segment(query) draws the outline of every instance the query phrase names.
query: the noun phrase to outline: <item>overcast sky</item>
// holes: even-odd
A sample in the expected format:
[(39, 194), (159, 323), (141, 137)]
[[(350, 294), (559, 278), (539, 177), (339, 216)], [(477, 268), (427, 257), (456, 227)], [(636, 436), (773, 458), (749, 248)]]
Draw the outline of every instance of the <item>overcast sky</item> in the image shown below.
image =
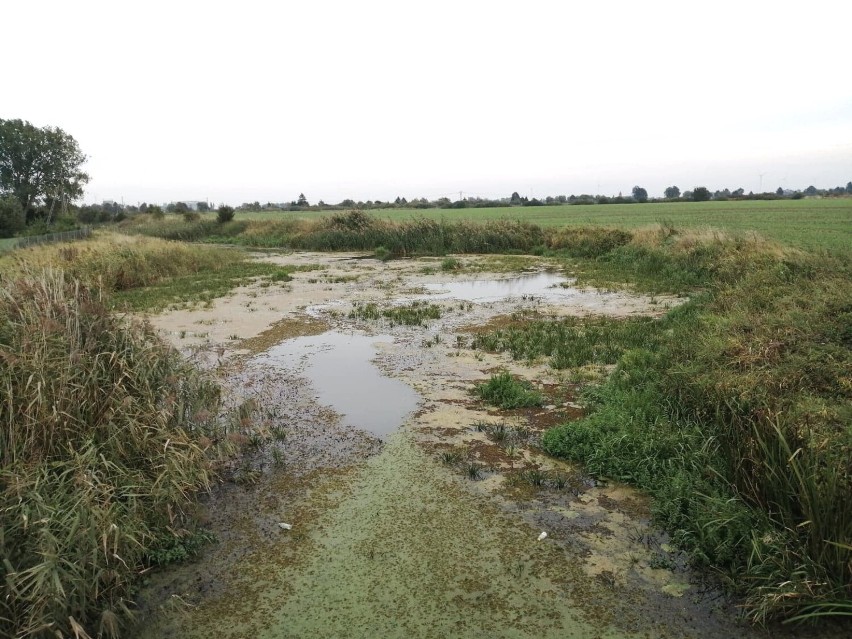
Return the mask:
[(471, 195), (506, 198), (513, 191), (535, 196), (588, 193), (618, 194), (641, 184), (655, 197), (667, 186), (759, 189), (833, 187), (852, 181), (852, 54), (849, 47), (852, 1), (574, 2), (370, 1), (240, 2), (29, 0), (2, 3), (0, 117), (58, 126), (75, 137), (89, 158), (87, 202), (114, 199), (129, 203), (205, 199), (215, 202), (290, 201), (303, 191), (309, 200), (378, 199)]

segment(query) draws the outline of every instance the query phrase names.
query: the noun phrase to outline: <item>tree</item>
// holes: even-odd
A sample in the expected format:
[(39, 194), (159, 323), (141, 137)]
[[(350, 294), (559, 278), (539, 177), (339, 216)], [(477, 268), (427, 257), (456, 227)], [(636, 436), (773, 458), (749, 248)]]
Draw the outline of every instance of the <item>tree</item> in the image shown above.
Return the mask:
[(779, 186), (777, 190), (776, 191), (776, 195), (778, 196), (782, 196), (784, 195), (784, 191), (782, 187)]
[(815, 186), (811, 185), (805, 189), (805, 194), (808, 195), (815, 195), (817, 194), (817, 190)]
[(679, 187), (675, 186), (670, 186), (665, 189), (664, 194), (667, 199), (676, 199), (680, 197), (680, 191)]
[(24, 211), (18, 199), (12, 196), (0, 197), (0, 238), (5, 238), (12, 237), (24, 228), (25, 224), (25, 216)]
[(634, 186), (632, 190), (632, 194), (634, 199), (638, 202), (643, 203), (647, 202), (648, 198), (647, 190), (639, 186)]
[(86, 159), (74, 138), (56, 126), (39, 128), (26, 121), (0, 119), (0, 194), (9, 194), (16, 198), (25, 212), (49, 201), (53, 203), (73, 201), (81, 197), (89, 176), (80, 169)]
[(300, 193), (297, 203), (298, 206), (309, 206), (309, 202), (308, 201), (303, 193)]
[(521, 198), (518, 192), (513, 192), (510, 199), (510, 204), (515, 205), (519, 205), (523, 202), (521, 202)]
[(851, 181), (849, 182), (848, 182), (845, 188), (846, 192), (847, 193), (852, 194), (852, 181)]
[(217, 210), (217, 221), (220, 223), (224, 223), (232, 221), (234, 217), (235, 211), (233, 207), (222, 204)]
[(711, 194), (707, 188), (702, 186), (694, 187), (692, 194), (692, 199), (697, 202), (702, 201), (709, 201), (711, 197)]

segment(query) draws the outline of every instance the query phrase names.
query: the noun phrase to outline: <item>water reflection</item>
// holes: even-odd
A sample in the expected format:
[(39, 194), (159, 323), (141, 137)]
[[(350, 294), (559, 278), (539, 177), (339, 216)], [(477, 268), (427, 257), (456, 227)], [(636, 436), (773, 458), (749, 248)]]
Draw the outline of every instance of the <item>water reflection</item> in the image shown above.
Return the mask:
[(397, 429), (409, 414), (416, 408), (421, 397), (404, 382), (384, 376), (372, 362), (377, 353), (376, 344), (393, 342), (389, 335), (368, 336), (330, 331), (320, 335), (300, 337), (287, 340), (256, 357), (254, 361), (260, 364), (298, 371), (310, 380), (319, 402), (329, 406), (342, 415), (347, 425), (368, 431), (379, 436), (384, 436)]

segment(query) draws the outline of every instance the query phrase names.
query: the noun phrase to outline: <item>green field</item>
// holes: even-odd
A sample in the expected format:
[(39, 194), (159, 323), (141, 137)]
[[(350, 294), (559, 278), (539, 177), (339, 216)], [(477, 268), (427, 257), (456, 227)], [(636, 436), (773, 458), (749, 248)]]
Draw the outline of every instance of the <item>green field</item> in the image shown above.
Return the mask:
[[(794, 246), (845, 251), (852, 245), (852, 198), (756, 201), (680, 202), (609, 205), (577, 205), (467, 209), (380, 209), (369, 212), (377, 217), (393, 220), (402, 220), (418, 218), (483, 221), (500, 219), (523, 220), (545, 226), (578, 225), (602, 225), (623, 228), (635, 228), (665, 221), (677, 227), (709, 227), (737, 232), (752, 231)], [(235, 219), (264, 220), (279, 220), (289, 218), (311, 218), (330, 214), (330, 212), (299, 212), (266, 211), (262, 212), (238, 212)], [(216, 215), (208, 214), (211, 219)]]

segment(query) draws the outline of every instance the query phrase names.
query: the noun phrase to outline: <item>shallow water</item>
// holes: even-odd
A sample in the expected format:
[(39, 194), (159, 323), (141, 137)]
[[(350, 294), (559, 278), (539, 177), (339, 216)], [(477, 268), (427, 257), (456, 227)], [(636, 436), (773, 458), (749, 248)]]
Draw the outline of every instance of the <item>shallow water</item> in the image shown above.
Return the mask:
[(317, 395), (318, 402), (330, 407), (343, 416), (344, 423), (382, 437), (396, 430), (409, 414), (417, 408), (421, 397), (403, 382), (384, 376), (372, 361), (378, 353), (377, 343), (391, 343), (394, 339), (388, 335), (370, 336), (330, 331), (319, 335), (299, 337), (287, 340), (253, 359), (254, 363), (296, 371), (308, 378)]
[(436, 284), (427, 284), (423, 286), (432, 293), (421, 298), (430, 300), (452, 299), (479, 303), (496, 302), (512, 298), (533, 297), (547, 301), (554, 302), (570, 300), (575, 303), (580, 303), (587, 298), (591, 301), (600, 299), (602, 293), (598, 291), (590, 291), (564, 286), (570, 280), (560, 275), (548, 271), (515, 277), (496, 279), (462, 280)]

